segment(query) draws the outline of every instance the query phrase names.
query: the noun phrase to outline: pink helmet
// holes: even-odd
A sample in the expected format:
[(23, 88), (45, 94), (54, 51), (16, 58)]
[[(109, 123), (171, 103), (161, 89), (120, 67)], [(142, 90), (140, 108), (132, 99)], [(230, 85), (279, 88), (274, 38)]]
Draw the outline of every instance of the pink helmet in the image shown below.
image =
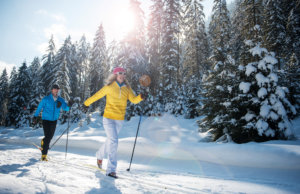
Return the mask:
[(117, 73), (122, 72), (126, 73), (126, 70), (124, 68), (120, 67), (115, 67), (113, 71), (113, 74), (119, 74)]

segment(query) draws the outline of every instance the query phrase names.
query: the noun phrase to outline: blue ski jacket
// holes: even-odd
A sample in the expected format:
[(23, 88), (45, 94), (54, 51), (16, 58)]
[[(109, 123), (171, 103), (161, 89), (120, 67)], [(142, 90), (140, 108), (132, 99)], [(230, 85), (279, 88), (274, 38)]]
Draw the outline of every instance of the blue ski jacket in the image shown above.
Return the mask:
[[(54, 121), (58, 119), (59, 117), (61, 108), (65, 111), (69, 111), (70, 108), (67, 105), (64, 99), (58, 96), (57, 100), (55, 102), (52, 94), (50, 94), (42, 99), (42, 100), (39, 104), (34, 116), (37, 117), (41, 111), (42, 110), (43, 110), (42, 115), (42, 120)], [(58, 109), (57, 104), (58, 100), (59, 101), (61, 102), (61, 105)]]

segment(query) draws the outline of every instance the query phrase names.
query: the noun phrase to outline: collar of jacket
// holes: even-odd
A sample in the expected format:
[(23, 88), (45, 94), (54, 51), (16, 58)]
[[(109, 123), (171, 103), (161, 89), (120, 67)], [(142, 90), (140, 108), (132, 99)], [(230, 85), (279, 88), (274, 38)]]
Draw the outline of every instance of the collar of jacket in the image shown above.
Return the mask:
[(53, 99), (54, 102), (58, 100), (59, 96), (58, 95), (55, 99), (54, 97), (51, 92), (50, 94), (50, 98)]
[(116, 82), (120, 88), (125, 85), (125, 82), (121, 83), (120, 84), (117, 80)]

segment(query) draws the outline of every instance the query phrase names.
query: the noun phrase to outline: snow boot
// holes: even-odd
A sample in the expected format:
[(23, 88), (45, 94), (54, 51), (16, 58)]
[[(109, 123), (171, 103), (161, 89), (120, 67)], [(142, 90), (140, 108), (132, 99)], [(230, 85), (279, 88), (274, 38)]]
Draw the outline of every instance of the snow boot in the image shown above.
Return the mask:
[(48, 161), (47, 155), (42, 155), (41, 160), (44, 161)]
[(102, 168), (102, 160), (97, 159), (97, 165), (101, 170)]
[(118, 177), (115, 172), (110, 172), (112, 173), (107, 174), (107, 176), (117, 179)]

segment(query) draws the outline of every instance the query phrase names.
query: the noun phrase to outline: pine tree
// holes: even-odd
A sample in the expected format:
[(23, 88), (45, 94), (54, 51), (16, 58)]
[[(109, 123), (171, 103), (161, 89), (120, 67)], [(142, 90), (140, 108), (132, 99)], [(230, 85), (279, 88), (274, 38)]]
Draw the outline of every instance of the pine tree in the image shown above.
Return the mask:
[(69, 35), (64, 42), (63, 46), (60, 48), (55, 57), (55, 62), (53, 71), (54, 75), (54, 79), (52, 80), (51, 85), (56, 84), (58, 84), (60, 88), (60, 96), (64, 98), (67, 102), (70, 98), (71, 91), (70, 82), (70, 67), (72, 66), (73, 62), (71, 56), (71, 49), (72, 47), (71, 38)]
[(81, 105), (82, 103), (81, 104), (81, 99), (79, 97), (75, 97), (77, 98), (74, 98), (74, 103), (71, 108), (70, 118), (72, 123), (76, 123), (79, 122), (82, 117)]
[(78, 97), (80, 92), (79, 90), (80, 90), (79, 84), (79, 80), (78, 73), (79, 75), (80, 65), (78, 59), (77, 48), (77, 44), (76, 41), (73, 45), (71, 42), (71, 47), (70, 54), (69, 59), (70, 57), (70, 63), (68, 64), (70, 81), (70, 89), (71, 87), (70, 99), (73, 98), (71, 99)]
[(146, 48), (145, 29), (145, 24), (144, 22), (145, 18), (144, 13), (140, 6), (141, 3), (137, 0), (130, 0), (129, 5), (129, 10), (133, 15), (134, 23), (134, 27), (125, 37), (121, 43), (122, 49), (120, 55), (120, 61), (122, 65), (127, 69), (127, 79), (130, 81), (132, 88), (137, 88), (138, 84), (138, 80), (141, 75), (147, 72)]
[(261, 43), (256, 43), (253, 41), (248, 40), (245, 44), (249, 46), (249, 58), (253, 60), (246, 64), (242, 64), (240, 67), (240, 81), (239, 88), (241, 93), (236, 96), (235, 104), (239, 106), (238, 107), (240, 117), (236, 128), (232, 128), (230, 135), (235, 142), (241, 143), (251, 141), (265, 141), (273, 139), (289, 139), (293, 137), (290, 121), (290, 115), (296, 114), (296, 110), (287, 99), (287, 88), (278, 85), (278, 77), (275, 71), (275, 66), (278, 61), (277, 60), (274, 53), (270, 52), (266, 49), (261, 47)]
[(30, 93), (30, 98), (27, 107), (27, 111), (28, 109), (31, 116), (32, 117), (38, 105), (42, 99), (46, 94), (46, 93), (44, 90), (44, 84), (42, 81), (42, 70), (39, 59), (38, 57), (34, 58), (34, 59), (29, 67), (29, 76), (31, 79), (31, 85), (30, 87), (31, 89), (29, 93)]
[(119, 42), (118, 42), (114, 40), (109, 44), (109, 45), (107, 49), (107, 66), (111, 68), (115, 66), (117, 65), (115, 64), (119, 64), (119, 61), (118, 56), (120, 52), (120, 46)]
[(239, 57), (239, 72), (233, 63), (224, 63), (228, 66), (223, 69), (229, 73), (220, 72), (222, 66), (215, 66), (213, 71), (206, 80), (204, 87), (206, 91), (204, 102), (203, 112), (206, 116), (200, 124), (200, 131), (210, 134), (207, 138), (217, 141), (228, 141), (233, 140), (234, 142), (241, 143), (252, 141), (265, 141), (273, 139), (289, 139), (293, 137), (290, 122), (291, 115), (296, 113), (295, 109), (287, 98), (287, 88), (279, 85), (278, 81), (278, 77), (275, 71), (278, 62), (275, 57), (275, 54), (262, 47), (263, 40), (261, 25), (263, 20), (262, 11), (262, 1), (248, 0), (250, 1), (244, 1), (238, 4), (237, 10), (244, 10), (244, 17), (242, 18), (236, 14), (235, 19), (235, 36), (245, 41), (242, 45), (232, 44), (238, 46), (235, 48), (241, 48), (241, 51), (234, 53), (235, 57)]
[[(91, 52), (90, 67), (89, 71), (90, 70), (89, 74), (90, 80), (85, 80), (90, 82), (90, 91), (91, 95), (95, 94), (96, 92), (104, 86), (104, 82), (106, 78), (108, 75), (107, 56), (107, 52), (105, 34), (102, 23), (98, 29), (95, 36), (93, 46)], [(104, 110), (104, 102), (102, 101), (98, 101), (92, 105), (93, 109), (100, 108), (100, 110)]]
[[(79, 81), (78, 79), (79, 85), (79, 96), (81, 100), (85, 99), (90, 95), (89, 90), (89, 84), (88, 80), (89, 67), (90, 51), (90, 47), (89, 43), (87, 43), (85, 36), (82, 36), (82, 37), (79, 44), (77, 57), (78, 63), (78, 73)], [(87, 96), (84, 95), (87, 93)]]
[(212, 59), (213, 68), (204, 79), (203, 88), (204, 88), (203, 95), (203, 107), (200, 111), (206, 116), (200, 123), (200, 132), (209, 132), (213, 141), (231, 141), (228, 131), (235, 123), (235, 119), (232, 117), (234, 113), (235, 109), (231, 107), (231, 99), (234, 94), (235, 82), (234, 78), (236, 74), (236, 67), (234, 61), (229, 54), (230, 36), (231, 36), (230, 27), (231, 25), (225, 0), (215, 0), (213, 8), (212, 19), (209, 25), (209, 34), (211, 38), (212, 52), (211, 61)]
[(28, 126), (29, 124), (29, 120), (30, 122), (29, 115), (29, 111), (27, 108), (27, 103), (29, 102), (30, 96), (30, 92), (29, 94), (31, 82), (26, 62), (23, 62), (22, 66), (20, 67), (16, 76), (14, 74), (13, 81), (12, 85), (10, 85), (10, 102), (8, 108), (9, 115), (8, 113), (8, 115), (10, 124), (17, 126), (15, 127)]
[(149, 64), (149, 73), (151, 76), (152, 81), (150, 86), (150, 90), (151, 96), (147, 101), (149, 106), (150, 111), (149, 114), (154, 115), (160, 114), (162, 110), (160, 110), (161, 103), (159, 103), (160, 89), (160, 85), (162, 82), (162, 74), (161, 76), (162, 68), (162, 53), (161, 49), (162, 45), (162, 31), (163, 17), (164, 9), (163, 11), (164, 6), (162, 0), (152, 0), (153, 3), (150, 8), (151, 14), (150, 12), (149, 21), (147, 25), (147, 53)]
[(180, 8), (180, 4), (178, 0), (165, 0), (165, 8), (163, 16), (163, 30), (162, 41), (163, 43), (161, 48), (162, 56), (162, 79), (161, 90), (162, 94), (161, 97), (163, 98), (161, 103), (164, 107), (164, 111), (168, 112), (173, 113), (176, 105), (176, 97), (178, 96), (177, 92), (178, 90), (177, 86), (179, 75), (179, 59), (180, 54), (179, 45), (179, 36)]
[(13, 99), (15, 98), (17, 94), (16, 90), (17, 84), (16, 86), (17, 79), (18, 73), (17, 75), (16, 67), (13, 67), (10, 77), (9, 82), (9, 87), (7, 109), (8, 110), (6, 118), (6, 126), (10, 126), (15, 124), (16, 115), (19, 110), (17, 106), (16, 101)]
[[(146, 45), (145, 32), (144, 13), (140, 6), (141, 5), (140, 1), (136, 0), (129, 0), (129, 10), (133, 15), (134, 25), (132, 29), (128, 33), (122, 41), (121, 44), (121, 48), (120, 52), (118, 56), (119, 64), (127, 69), (127, 75), (126, 77), (130, 83), (134, 91), (138, 93), (142, 90), (141, 89), (138, 83), (139, 77), (144, 74), (148, 73), (148, 67), (146, 55)], [(143, 114), (144, 107), (142, 108), (143, 103), (135, 105), (129, 104), (127, 107), (127, 111), (126, 119), (129, 119), (136, 114)]]
[(297, 111), (297, 115), (290, 115), (291, 118), (293, 118), (300, 115), (300, 63), (298, 62), (296, 57), (295, 54), (293, 54), (290, 59), (288, 65), (287, 63), (284, 67), (284, 71), (281, 71), (280, 76), (281, 83), (286, 86), (287, 86), (289, 91), (287, 95), (288, 100), (294, 105)]
[(203, 101), (202, 99), (203, 106), (200, 112), (207, 117), (199, 121), (199, 133), (208, 133), (209, 135), (207, 141), (224, 141), (226, 142), (231, 141), (230, 130), (231, 128), (235, 127), (237, 118), (236, 117), (237, 113), (236, 104), (232, 100), (236, 94), (237, 88), (237, 81), (238, 79), (236, 69), (236, 65), (233, 59), (228, 55), (226, 59), (222, 63), (214, 65), (214, 69), (209, 72), (208, 75), (204, 76), (203, 85)]
[(187, 118), (193, 118), (199, 116), (197, 110), (199, 109), (200, 87), (202, 77), (204, 72), (208, 70), (209, 66), (208, 67), (209, 50), (207, 34), (206, 35), (205, 26), (203, 8), (200, 0), (189, 0), (183, 2), (183, 24), (182, 26), (184, 35), (183, 48), (183, 66), (181, 72), (182, 80), (185, 87), (181, 89), (184, 90), (184, 94), (185, 104), (188, 108), (185, 112)]
[(300, 27), (299, 29), (300, 23), (300, 0), (292, 0), (290, 1), (286, 0), (285, 3), (285, 12), (288, 16), (286, 27), (287, 35), (286, 40), (287, 48), (289, 48), (289, 50), (286, 54), (286, 59), (288, 60), (292, 59), (293, 54), (296, 61), (296, 65), (299, 65), (300, 61)]
[(209, 34), (211, 38), (212, 46), (212, 56), (213, 64), (214, 66), (218, 64), (222, 63), (226, 60), (226, 56), (230, 53), (229, 47), (229, 43), (231, 34), (230, 29), (231, 23), (229, 17), (229, 13), (227, 9), (226, 1), (224, 0), (214, 0), (214, 4), (213, 8), (212, 19), (209, 25)]
[(264, 9), (264, 22), (262, 26), (262, 28), (264, 32), (264, 43), (265, 47), (269, 50), (271, 50), (276, 53), (276, 54), (278, 61), (277, 65), (278, 65), (277, 69), (281, 69), (282, 64), (284, 59), (284, 50), (288, 49), (284, 46), (286, 46), (285, 42), (286, 36), (286, 25), (287, 17), (284, 12), (283, 5), (284, 5), (283, 1), (279, 0), (269, 0), (265, 2)]
[[(71, 37), (69, 36), (65, 39), (64, 43), (55, 56), (54, 62), (55, 61), (52, 73), (54, 74), (54, 78), (51, 81), (50, 85), (58, 84), (60, 88), (60, 96), (66, 100), (67, 101), (71, 100), (70, 99), (71, 93), (71, 78), (73, 75), (74, 60), (72, 50), (73, 44), (72, 46)], [(64, 112), (63, 112), (60, 117), (59, 119), (62, 123), (66, 122), (68, 117), (68, 113)]]
[(243, 16), (244, 16), (241, 22), (242, 27), (241, 28), (241, 32), (243, 43), (242, 49), (239, 62), (243, 64), (248, 64), (249, 60), (250, 62), (252, 60), (247, 56), (249, 56), (248, 51), (244, 42), (244, 40), (251, 40), (255, 42), (259, 42), (262, 43), (263, 37), (261, 28), (263, 21), (263, 7), (262, 0), (246, 0), (241, 2), (241, 4), (243, 12)]
[(0, 126), (5, 125), (5, 118), (7, 114), (7, 110), (8, 92), (8, 77), (6, 69), (4, 69), (1, 75), (0, 80)]
[(281, 82), (289, 88), (289, 99), (293, 105), (297, 108), (298, 116), (300, 113), (300, 99), (299, 88), (300, 56), (300, 27), (299, 29), (300, 23), (300, 0), (294, 0), (290, 1), (286, 0), (282, 2), (284, 8), (284, 12), (287, 17), (286, 26), (286, 49), (282, 51), (284, 54), (284, 58), (286, 61), (284, 68), (285, 71), (282, 73), (282, 77)]
[(49, 39), (48, 53), (43, 56), (42, 59), (43, 63), (41, 73), (42, 82), (44, 83), (44, 89), (46, 92), (50, 91), (50, 90), (52, 86), (51, 84), (54, 78), (55, 74), (53, 71), (55, 64), (55, 55), (56, 51), (55, 50), (55, 46), (53, 38), (53, 36), (52, 35), (50, 41)]
[(230, 41), (231, 53), (231, 54), (233, 58), (236, 62), (238, 65), (240, 62), (240, 55), (241, 57), (242, 53), (246, 53), (246, 49), (243, 41), (244, 41), (242, 33), (244, 13), (244, 9), (242, 5), (242, 0), (236, 0), (235, 2), (235, 6), (233, 12), (231, 20), (232, 22), (232, 36)]

